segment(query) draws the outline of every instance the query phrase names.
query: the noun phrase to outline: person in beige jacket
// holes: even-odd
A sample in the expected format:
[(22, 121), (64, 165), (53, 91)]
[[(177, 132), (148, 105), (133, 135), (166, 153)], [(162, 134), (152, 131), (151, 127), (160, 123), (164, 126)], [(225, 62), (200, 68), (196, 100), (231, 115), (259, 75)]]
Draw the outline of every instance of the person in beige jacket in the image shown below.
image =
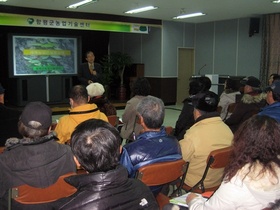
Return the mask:
[[(179, 142), (181, 147), (183, 158), (186, 161), (190, 163), (185, 181), (185, 184), (192, 187), (201, 179), (203, 173), (206, 166), (206, 161), (208, 156), (211, 151), (229, 146), (230, 146), (233, 138), (233, 134), (229, 127), (224, 123), (220, 117), (218, 112), (216, 112), (219, 99), (218, 95), (210, 91), (199, 93), (194, 97), (192, 101), (194, 106), (194, 114), (195, 124), (188, 130), (185, 132), (184, 139)], [(223, 169), (214, 169), (216, 170), (209, 169), (207, 176), (204, 182), (205, 188), (208, 188), (216, 186), (220, 184), (222, 180)]]

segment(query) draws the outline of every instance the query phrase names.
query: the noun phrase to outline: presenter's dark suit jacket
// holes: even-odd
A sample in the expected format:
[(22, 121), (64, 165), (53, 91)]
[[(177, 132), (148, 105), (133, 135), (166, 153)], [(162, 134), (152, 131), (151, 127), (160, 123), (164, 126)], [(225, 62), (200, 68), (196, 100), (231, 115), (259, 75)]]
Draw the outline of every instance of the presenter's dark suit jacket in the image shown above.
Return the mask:
[(96, 70), (97, 74), (98, 75), (94, 75), (90, 74), (90, 72), (89, 67), (87, 62), (82, 64), (81, 64), (78, 75), (79, 82), (83, 85), (87, 86), (88, 84), (88, 80), (90, 80), (94, 82), (98, 82), (101, 83), (101, 77), (102, 69), (100, 64), (98, 63), (94, 63), (94, 70)]

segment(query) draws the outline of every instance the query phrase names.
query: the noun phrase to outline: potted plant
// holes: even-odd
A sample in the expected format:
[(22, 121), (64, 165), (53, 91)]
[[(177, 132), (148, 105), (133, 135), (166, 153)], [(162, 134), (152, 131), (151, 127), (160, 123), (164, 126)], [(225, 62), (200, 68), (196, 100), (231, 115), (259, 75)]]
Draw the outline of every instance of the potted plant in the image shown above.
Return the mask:
[(103, 57), (101, 61), (102, 69), (102, 76), (101, 81), (104, 86), (107, 97), (109, 97), (109, 88), (113, 80), (113, 75), (114, 77), (112, 70), (112, 63), (109, 55), (107, 55)]
[(110, 55), (112, 64), (112, 70), (117, 72), (120, 78), (120, 86), (123, 86), (124, 84), (124, 74), (125, 68), (130, 66), (132, 63), (132, 59), (128, 54), (120, 52), (115, 52)]
[(119, 76), (120, 82), (120, 84), (118, 94), (120, 100), (125, 100), (126, 98), (126, 90), (124, 84), (124, 76), (125, 68), (130, 66), (132, 63), (132, 58), (128, 54), (120, 52), (114, 52), (109, 55), (105, 56), (102, 63), (103, 67), (107, 73), (110, 72), (110, 77), (112, 80), (112, 74), (115, 73)]

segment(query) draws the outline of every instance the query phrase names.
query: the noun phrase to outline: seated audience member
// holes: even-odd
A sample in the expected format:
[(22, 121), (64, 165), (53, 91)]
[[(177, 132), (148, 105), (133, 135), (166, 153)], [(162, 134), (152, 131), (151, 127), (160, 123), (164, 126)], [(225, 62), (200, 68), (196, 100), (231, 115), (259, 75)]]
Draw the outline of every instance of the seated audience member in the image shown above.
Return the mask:
[(124, 123), (121, 129), (121, 136), (123, 139), (134, 140), (135, 140), (136, 136), (139, 135), (140, 131), (143, 129), (141, 125), (137, 123), (136, 122), (136, 107), (139, 102), (145, 97), (149, 95), (151, 87), (148, 80), (145, 78), (138, 78), (134, 83), (132, 87), (132, 93), (133, 97), (128, 101), (127, 101), (122, 117), (122, 122)]
[[(195, 124), (191, 128), (187, 130), (184, 136), (184, 139), (179, 142), (181, 147), (183, 158), (185, 161), (189, 161), (189, 166), (187, 174), (185, 181), (185, 184), (191, 187), (195, 185), (201, 178), (203, 173), (206, 166), (206, 161), (210, 152), (214, 150), (230, 146), (233, 138), (233, 135), (229, 127), (224, 123), (220, 117), (218, 112), (216, 111), (219, 100), (218, 95), (210, 91), (199, 93), (193, 97), (192, 101), (194, 108), (194, 114)], [(205, 188), (209, 188), (217, 186), (221, 183), (222, 179), (223, 169), (209, 169), (207, 176), (204, 182)]]
[(1, 115), (0, 122), (0, 146), (4, 146), (7, 139), (7, 138), (12, 137), (16, 137), (20, 138), (22, 136), (18, 133), (18, 129), (17, 125), (21, 111), (15, 110), (17, 109), (8, 108), (8, 107), (4, 105), (5, 99), (4, 101), (5, 90), (1, 84), (0, 85), (0, 117)]
[(280, 122), (280, 81), (275, 81), (273, 84), (266, 89), (267, 93), (266, 100), (268, 104), (269, 105), (265, 107), (261, 109), (261, 111), (257, 114), (260, 115), (264, 115), (269, 116), (275, 119), (279, 122)]
[(203, 90), (205, 91), (210, 90), (210, 89), (212, 85), (210, 78), (206, 76), (202, 76), (197, 79), (202, 83), (204, 87)]
[(107, 97), (106, 97), (103, 95), (105, 91), (105, 90), (102, 84), (98, 83), (91, 83), (86, 87), (88, 94), (90, 97), (89, 103), (92, 104), (92, 103), (96, 104), (100, 111), (104, 113), (107, 116), (113, 115), (117, 115), (117, 112), (115, 107), (110, 102)]
[(279, 75), (275, 73), (271, 74), (268, 81), (269, 85), (270, 85), (274, 82), (280, 80), (280, 75)]
[[(121, 158), (121, 163), (128, 169), (129, 177), (134, 177), (136, 172), (139, 167), (150, 164), (156, 162), (163, 162), (163, 161), (182, 159), (180, 147), (177, 140), (174, 136), (170, 136), (165, 132), (165, 128), (166, 127), (162, 126), (164, 119), (165, 112), (163, 103), (161, 99), (152, 96), (148, 96), (141, 100), (136, 109), (139, 117), (139, 122), (143, 128), (142, 134), (138, 135), (135, 141), (125, 145), (123, 151)], [(152, 188), (153, 192), (156, 194), (161, 187)]]
[(236, 106), (232, 114), (225, 122), (231, 129), (234, 133), (236, 131), (240, 124), (247, 120), (249, 118), (253, 115), (258, 113), (266, 104), (265, 98), (266, 96), (265, 94), (261, 93), (260, 88), (261, 83), (258, 79), (252, 76), (251, 76), (244, 78), (241, 82), (241, 84), (245, 85), (244, 88), (244, 94), (241, 99), (241, 100)]
[(220, 100), (217, 106), (222, 108), (220, 114), (221, 118), (224, 120), (225, 120), (230, 117), (231, 113), (227, 113), (229, 104), (237, 102), (236, 101), (236, 95), (241, 93), (239, 91), (238, 89), (237, 89), (235, 84), (233, 80), (229, 78), (225, 81), (224, 90), (220, 96)]
[[(175, 126), (174, 132), (174, 136), (179, 140), (183, 139), (185, 133), (187, 129), (189, 129), (194, 123), (193, 110), (192, 99), (196, 93), (203, 91), (207, 91), (205, 89), (205, 85), (206, 84), (202, 83), (202, 78), (201, 80), (198, 78), (192, 78), (190, 79), (189, 88), (189, 97), (184, 100), (183, 103), (183, 107)], [(209, 87), (208, 82), (206, 82), (207, 89)]]
[(70, 140), (71, 135), (77, 125), (86, 120), (94, 118), (95, 119), (100, 119), (105, 121), (108, 122), (106, 115), (99, 110), (96, 104), (88, 104), (89, 98), (86, 88), (82, 85), (76, 85), (70, 90), (69, 97), (70, 104), (71, 108), (68, 115), (66, 115), (60, 118), (55, 128), (55, 131), (59, 140), (59, 142), (65, 144), (69, 140)]
[(214, 193), (210, 199), (206, 201), (202, 197), (192, 193), (188, 196), (186, 201), (190, 210), (202, 210), (224, 209), (229, 210), (242, 209), (251, 210), (264, 209), (272, 202), (280, 198), (280, 163), (279, 159), (280, 143), (280, 126), (275, 119), (265, 116), (261, 116), (255, 115), (242, 124), (236, 132), (234, 136), (233, 145), (233, 152), (229, 164), (225, 169), (224, 174), (224, 179), (218, 190)]
[(77, 192), (71, 196), (60, 200), (60, 207), (57, 209), (78, 210), (83, 210), (94, 209), (98, 210), (117, 209), (147, 209), (154, 210), (158, 209), (157, 203), (152, 193), (148, 187), (140, 181), (136, 179), (132, 179), (128, 178), (127, 170), (123, 166), (119, 164), (119, 160), (121, 147), (121, 139), (118, 131), (108, 123), (101, 120), (91, 119), (78, 125), (73, 133), (71, 137), (71, 146), (77, 166), (83, 168), (88, 172), (84, 174), (72, 176), (65, 179), (67, 182), (77, 188)]
[[(64, 175), (71, 172), (76, 172), (76, 167), (70, 147), (66, 145), (62, 145), (56, 142), (57, 139), (55, 133), (51, 132), (52, 116), (52, 111), (48, 106), (41, 102), (32, 102), (27, 104), (23, 111), (18, 123), (18, 128), (19, 132), (22, 136), (22, 138), (10, 138), (5, 142), (6, 149), (0, 156), (0, 209), (7, 209), (8, 201), (8, 192), (10, 188), (26, 184), (32, 186), (32, 187), (43, 188), (50, 186), (56, 182), (60, 176)], [(52, 203), (31, 205), (25, 204), (21, 204), (13, 200), (11, 209), (16, 210), (22, 210), (26, 209), (30, 210), (34, 209), (52, 209)]]

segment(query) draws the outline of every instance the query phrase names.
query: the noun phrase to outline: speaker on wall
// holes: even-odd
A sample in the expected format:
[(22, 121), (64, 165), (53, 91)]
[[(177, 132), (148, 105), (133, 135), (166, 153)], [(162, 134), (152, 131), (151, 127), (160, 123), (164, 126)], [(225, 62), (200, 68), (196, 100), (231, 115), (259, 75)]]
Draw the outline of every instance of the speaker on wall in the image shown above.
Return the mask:
[(255, 33), (259, 33), (260, 19), (261, 18), (250, 18), (249, 31), (249, 37), (252, 37)]

